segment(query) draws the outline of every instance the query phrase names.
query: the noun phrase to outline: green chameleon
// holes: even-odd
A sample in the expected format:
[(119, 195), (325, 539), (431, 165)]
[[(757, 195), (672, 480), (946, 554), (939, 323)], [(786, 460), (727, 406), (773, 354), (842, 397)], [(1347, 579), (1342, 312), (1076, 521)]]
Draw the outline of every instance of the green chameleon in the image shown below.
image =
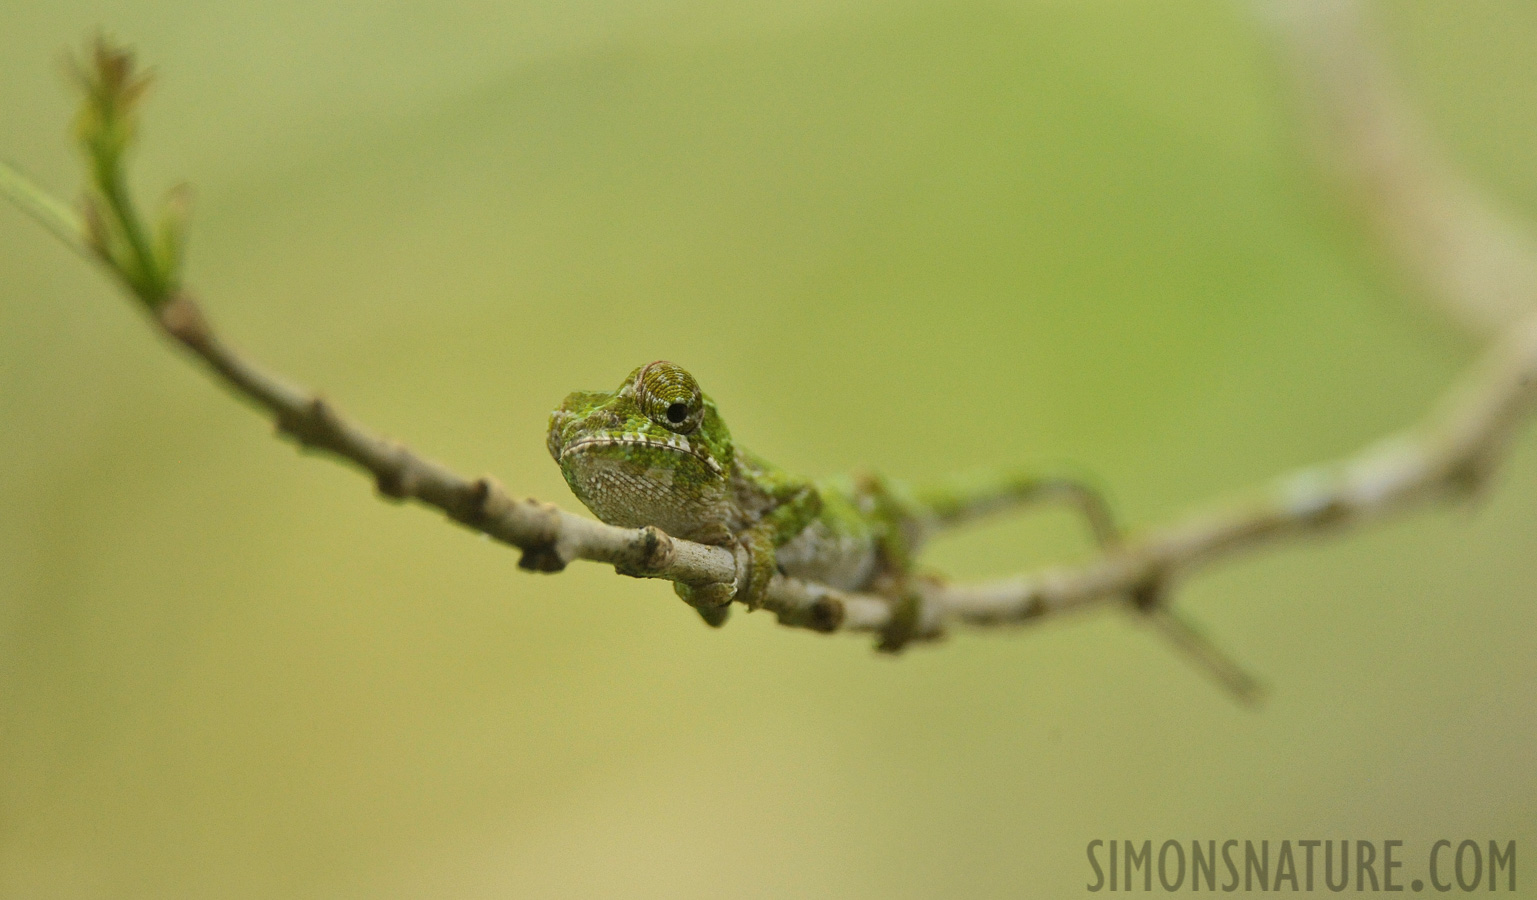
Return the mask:
[(624, 527), (654, 526), (680, 539), (741, 549), (737, 584), (696, 587), (675, 583), (676, 592), (713, 626), (723, 624), (733, 598), (757, 609), (775, 572), (846, 591), (868, 591), (900, 599), (917, 550), (935, 531), (1014, 505), (1048, 498), (1065, 499), (1083, 511), (1101, 543), (1112, 544), (1117, 533), (1106, 507), (1095, 492), (1071, 480), (1005, 475), (955, 480), (927, 489), (914, 489), (871, 474), (814, 481), (787, 474), (734, 442), (716, 407), (689, 373), (671, 362), (657, 361), (633, 370), (615, 390), (572, 392), (550, 418), (547, 445), (576, 496), (602, 521)]

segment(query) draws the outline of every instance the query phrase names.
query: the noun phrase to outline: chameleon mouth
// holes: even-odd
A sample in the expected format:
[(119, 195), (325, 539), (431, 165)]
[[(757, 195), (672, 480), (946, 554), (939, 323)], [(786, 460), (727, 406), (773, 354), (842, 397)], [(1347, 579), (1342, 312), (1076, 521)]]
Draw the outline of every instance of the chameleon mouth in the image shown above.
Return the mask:
[(693, 447), (684, 435), (672, 435), (662, 438), (643, 435), (633, 435), (627, 434), (616, 437), (590, 437), (581, 439), (564, 448), (559, 455), (562, 462), (569, 456), (588, 450), (625, 445), (638, 445), (670, 451), (690, 456), (698, 460), (717, 476), (724, 476), (723, 470), (717, 461)]

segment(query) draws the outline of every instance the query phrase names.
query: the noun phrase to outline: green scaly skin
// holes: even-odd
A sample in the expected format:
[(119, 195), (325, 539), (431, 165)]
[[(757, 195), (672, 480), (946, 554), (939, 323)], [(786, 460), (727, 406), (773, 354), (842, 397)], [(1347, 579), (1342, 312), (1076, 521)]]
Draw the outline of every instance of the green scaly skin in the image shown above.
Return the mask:
[(1027, 503), (1056, 499), (1078, 507), (1102, 545), (1116, 542), (1116, 528), (1099, 494), (1075, 481), (1011, 472), (952, 479), (923, 491), (911, 491), (897, 482), (870, 475), (812, 481), (789, 475), (734, 442), (717, 409), (688, 372), (669, 362), (659, 361), (637, 368), (612, 392), (573, 392), (551, 416), (547, 444), (575, 495), (603, 522), (626, 527), (654, 526), (675, 537), (742, 550), (735, 585), (675, 585), (678, 594), (714, 625), (722, 624), (733, 598), (757, 609), (775, 571), (840, 590), (875, 592), (900, 603), (919, 547), (934, 531)]
[(734, 443), (717, 409), (685, 370), (662, 360), (634, 370), (613, 392), (573, 392), (551, 416), (547, 444), (575, 495), (603, 522), (626, 527), (653, 526), (682, 539), (742, 549), (745, 560), (735, 585), (675, 586), (678, 593), (713, 625), (721, 624), (733, 598), (757, 608), (775, 571), (845, 590), (860, 590), (906, 575), (924, 511), (881, 479), (867, 478), (816, 482), (792, 476)]

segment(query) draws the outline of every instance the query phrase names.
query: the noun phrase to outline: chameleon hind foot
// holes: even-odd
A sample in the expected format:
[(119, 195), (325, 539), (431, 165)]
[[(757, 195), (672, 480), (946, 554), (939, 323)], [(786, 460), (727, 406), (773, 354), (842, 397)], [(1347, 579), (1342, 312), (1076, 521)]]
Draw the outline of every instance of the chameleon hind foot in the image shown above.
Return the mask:
[(723, 626), (730, 616), (731, 609), (729, 604), (715, 607), (695, 607), (697, 611), (706, 624), (713, 628), (719, 628)]
[(734, 584), (718, 583), (695, 586), (674, 582), (674, 592), (687, 604), (694, 607), (707, 624), (715, 628), (721, 627), (729, 617), (731, 601), (737, 592)]
[(737, 546), (738, 582), (744, 584), (739, 596), (751, 611), (758, 609), (766, 598), (770, 582), (777, 571), (776, 556), (772, 538), (768, 536), (758, 535), (749, 532), (741, 536)]

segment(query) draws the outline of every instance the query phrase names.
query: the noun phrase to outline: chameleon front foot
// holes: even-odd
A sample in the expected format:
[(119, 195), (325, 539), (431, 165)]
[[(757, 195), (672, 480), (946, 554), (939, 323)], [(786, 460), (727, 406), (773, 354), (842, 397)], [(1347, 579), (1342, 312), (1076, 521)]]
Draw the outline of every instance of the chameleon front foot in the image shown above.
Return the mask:
[(675, 591), (681, 599), (697, 610), (705, 621), (713, 627), (720, 627), (727, 620), (731, 601), (739, 599), (751, 609), (758, 609), (766, 597), (769, 585), (777, 569), (774, 550), (770, 542), (758, 539), (751, 535), (745, 535), (737, 542), (735, 556), (737, 573), (733, 583), (714, 583), (703, 585), (674, 584)]

